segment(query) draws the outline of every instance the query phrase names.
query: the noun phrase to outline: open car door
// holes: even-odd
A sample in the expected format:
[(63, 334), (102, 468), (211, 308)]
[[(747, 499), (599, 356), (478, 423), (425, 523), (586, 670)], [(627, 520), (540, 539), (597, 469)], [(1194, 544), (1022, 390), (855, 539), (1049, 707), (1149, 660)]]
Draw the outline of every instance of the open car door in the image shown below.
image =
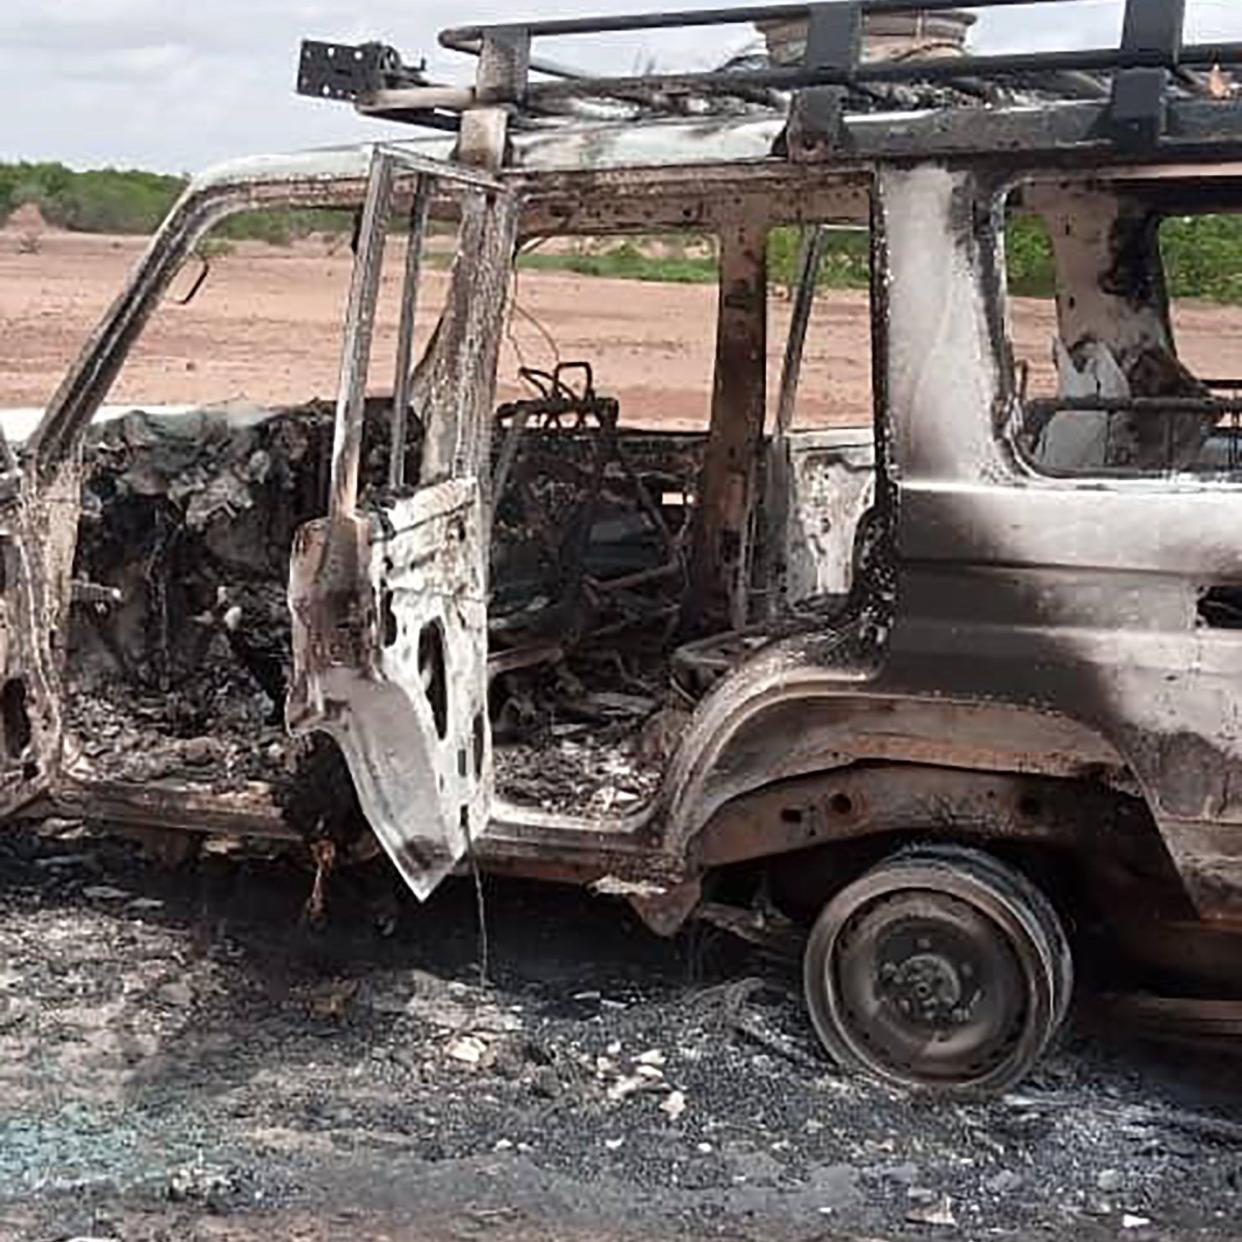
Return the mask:
[[(455, 866), (488, 824), (493, 782), (487, 699), (487, 523), (481, 479), (486, 476), (496, 368), (516, 236), (517, 207), (512, 195), (491, 178), (380, 147), (374, 155), (358, 240), (342, 364), (328, 517), (303, 527), (294, 544), (290, 584), (294, 664), (287, 719), (294, 732), (321, 730), (335, 739), (345, 756), (370, 825), (411, 889), (424, 899)], [(376, 489), (365, 512), (358, 507), (365, 398), (384, 250), (392, 211), (397, 201), (410, 202), (409, 239), (398, 326), (388, 485)], [(423, 239), (431, 202), (455, 201), (461, 214), (458, 251), (444, 313), (418, 366), (411, 366)], [(418, 479), (406, 478), (411, 407), (422, 431)]]

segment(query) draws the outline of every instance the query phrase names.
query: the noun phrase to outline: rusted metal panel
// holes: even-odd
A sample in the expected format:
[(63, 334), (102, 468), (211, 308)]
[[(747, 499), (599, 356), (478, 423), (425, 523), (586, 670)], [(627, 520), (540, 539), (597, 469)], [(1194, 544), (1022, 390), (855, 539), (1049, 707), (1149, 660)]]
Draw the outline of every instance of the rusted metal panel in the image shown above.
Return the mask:
[(459, 250), (472, 258), (455, 266), (444, 315), (434, 339), (415, 376), (414, 403), (428, 414), (421, 481), (424, 485), (456, 475), (487, 475), (495, 373), (520, 209), (511, 195), (488, 198), (473, 196), (463, 204)]
[(691, 567), (691, 592), (684, 615), (687, 626), (701, 633), (745, 626), (748, 618), (751, 529), (757, 496), (759, 457), (766, 411), (767, 263), (767, 227), (743, 220), (722, 231), (715, 375), (708, 445), (700, 484)]
[(381, 279), (392, 196), (394, 166), (391, 160), (378, 150), (373, 158), (358, 236), (358, 250), (348, 302), (337, 402), (329, 509), (330, 517), (353, 518), (357, 508), (363, 413), (370, 364), (372, 335)]
[[(1136, 994), (1102, 999), (1087, 1007), (1089, 1017), (1096, 1017), (1113, 1030), (1124, 1030), (1129, 1037), (1185, 1045), (1204, 1051), (1233, 1052), (1242, 1033), (1242, 1002), (1235, 1000), (1211, 1000), (1188, 997), (1168, 997)], [(1242, 1125), (1222, 1118), (1187, 1115), (1174, 1117), (1170, 1123), (1173, 1128), (1199, 1134), (1208, 1141), (1230, 1147), (1242, 1144)]]
[(521, 26), (499, 26), (490, 28), (480, 39), (476, 91), (481, 104), (513, 104), (520, 101), (527, 85), (531, 66), (531, 38), (529, 32)]
[(421, 177), (418, 181), (410, 211), (404, 281), (399, 322), (393, 393), (392, 438), (390, 449), (389, 483), (395, 490), (405, 486), (406, 450), (412, 381), (414, 332), (421, 271), (422, 255), (434, 184), (429, 177)]
[[(1231, 783), (1237, 779), (1238, 759), (1224, 751), (1210, 767), (1161, 771), (1162, 781), (1154, 786), (1154, 799), (1158, 822), (1184, 884), (1200, 913), (1216, 921), (1242, 923), (1242, 819), (1237, 802), (1231, 795)], [(1192, 798), (1212, 814), (1210, 819), (1190, 820), (1178, 815), (1173, 790), (1181, 785)]]
[(239, 791), (204, 790), (170, 783), (155, 787), (103, 779), (94, 774), (71, 774), (59, 781), (45, 813), (130, 827), (173, 828), (184, 832), (223, 835), (300, 844), (303, 838), (285, 822), (269, 786), (254, 783)]
[(504, 164), (508, 140), (508, 112), (502, 107), (475, 107), (463, 115), (455, 156), (463, 165), (475, 167), (493, 172), (499, 171)]
[(38, 484), (32, 469), (8, 477), (9, 492), (0, 503), (0, 636), (0, 814), (10, 815), (54, 787), (60, 778), (64, 747), (62, 674), (67, 653), (66, 628), (72, 594), (72, 577), (80, 500), (80, 471), (75, 461), (63, 462)]
[(1025, 841), (1046, 846), (1094, 848), (1110, 834), (1111, 798), (1089, 785), (1045, 778), (910, 764), (849, 769), (780, 783), (724, 806), (695, 838), (690, 854), (696, 867), (708, 868), (885, 833), (984, 841)]
[(771, 163), (740, 167), (719, 166), (690, 170), (683, 168), (508, 175), (524, 200), (522, 227), (523, 235), (672, 231), (720, 231), (734, 225), (740, 215), (757, 224), (765, 219), (778, 224), (866, 223), (870, 212), (869, 173), (848, 164), (812, 170)]
[(846, 768), (861, 762), (884, 760), (955, 769), (1117, 780), (1124, 785), (1124, 763), (1111, 744), (1069, 716), (992, 701), (950, 700), (942, 687), (914, 691), (889, 680), (863, 644), (851, 636), (848, 615), (839, 628), (771, 644), (719, 685), (699, 709), (673, 763), (665, 788), (670, 797), (664, 848), (674, 855), (684, 850), (714, 813), (731, 801), (775, 781)]

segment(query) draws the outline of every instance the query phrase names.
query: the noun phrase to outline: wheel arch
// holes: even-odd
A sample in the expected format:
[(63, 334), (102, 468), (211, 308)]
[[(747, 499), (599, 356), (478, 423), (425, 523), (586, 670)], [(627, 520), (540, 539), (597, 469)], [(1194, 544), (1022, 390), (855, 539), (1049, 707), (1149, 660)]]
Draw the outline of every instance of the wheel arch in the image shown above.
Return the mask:
[(1060, 850), (1091, 849), (1110, 836), (1123, 807), (1132, 815), (1143, 811), (1106, 789), (1066, 777), (1004, 771), (971, 770), (934, 765), (890, 761), (859, 763), (770, 784), (723, 805), (688, 843), (686, 862), (689, 871), (700, 874), (717, 868), (853, 842), (898, 835), (920, 839), (967, 840), (983, 845), (1021, 845)]
[[(728, 703), (711, 702), (681, 748), (674, 769), (663, 831), (664, 851), (690, 865), (709, 863), (723, 832), (749, 836), (754, 857), (815, 844), (864, 827), (860, 806), (877, 811), (889, 802), (877, 773), (885, 769), (902, 774), (899, 783), (934, 826), (944, 823), (954, 781), (970, 791), (983, 784), (979, 797), (970, 796), (970, 814), (985, 825), (995, 819), (1007, 835), (1052, 830), (1039, 816), (1012, 814), (1034, 780), (1083, 781), (1127, 787), (1127, 766), (1117, 750), (1101, 733), (1065, 715), (1007, 704), (887, 695), (868, 691), (844, 692), (839, 684), (827, 687), (776, 684), (728, 711)], [(794, 845), (800, 820), (779, 803), (790, 793), (814, 797), (832, 787), (828, 798), (837, 797), (836, 813), (818, 817), (808, 829), (802, 845)], [(739, 818), (753, 821), (748, 834)]]

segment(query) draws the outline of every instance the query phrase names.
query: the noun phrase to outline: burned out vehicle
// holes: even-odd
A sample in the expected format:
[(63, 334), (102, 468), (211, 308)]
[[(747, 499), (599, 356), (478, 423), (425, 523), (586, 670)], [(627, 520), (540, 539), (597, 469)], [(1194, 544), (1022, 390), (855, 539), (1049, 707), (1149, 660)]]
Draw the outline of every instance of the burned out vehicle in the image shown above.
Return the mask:
[[(376, 840), (420, 898), (462, 865), (576, 883), (623, 897), (662, 935), (699, 916), (752, 936), (805, 919), (807, 1005), (825, 1045), (845, 1063), (902, 1083), (946, 1089), (1005, 1087), (1035, 1064), (1066, 1017), (1077, 954), (1101, 934), (1113, 959), (1227, 988), (1242, 980), (1242, 742), (1237, 721), (1242, 658), (1242, 488), (1237, 421), (1241, 381), (1194, 375), (1178, 357), (1159, 245), (1162, 220), (1242, 210), (1242, 105), (1220, 81), (1239, 48), (1182, 46), (1182, 4), (1129, 0), (1121, 49), (1029, 57), (865, 56), (864, 34), (901, 6), (867, 1), (449, 31), (444, 44), (480, 57), (475, 88), (435, 87), (386, 48), (306, 45), (301, 89), (444, 132), (426, 138), (231, 164), (195, 179), (31, 434), (9, 452), (4, 507), (5, 811), (88, 815), (113, 824), (289, 838), (340, 862)], [(356, 208), (355, 255), (336, 408), (97, 415), (121, 364), (200, 236), (228, 214), (269, 206)], [(589, 364), (531, 375), (531, 396), (498, 400), (497, 361), (516, 256), (533, 239), (660, 232), (712, 237), (721, 273), (710, 425), (703, 435), (635, 428)], [(869, 235), (874, 428), (797, 431), (791, 422), (826, 228)], [(728, 22), (793, 23), (797, 55), (711, 74), (598, 79), (531, 56), (540, 37)], [(1025, 214), (1045, 221), (1057, 267), (1055, 370), (1037, 384), (1010, 342), (1005, 263), (1006, 222)], [(767, 239), (786, 226), (805, 239), (783, 370), (769, 417)], [(443, 311), (424, 348), (415, 347), (416, 310), (434, 239), (450, 237), (453, 260)], [(380, 284), (395, 252), (400, 298), (385, 309)], [(391, 383), (372, 364), (381, 336), (392, 344)], [(948, 20), (949, 4), (925, 3), (922, 21)]]

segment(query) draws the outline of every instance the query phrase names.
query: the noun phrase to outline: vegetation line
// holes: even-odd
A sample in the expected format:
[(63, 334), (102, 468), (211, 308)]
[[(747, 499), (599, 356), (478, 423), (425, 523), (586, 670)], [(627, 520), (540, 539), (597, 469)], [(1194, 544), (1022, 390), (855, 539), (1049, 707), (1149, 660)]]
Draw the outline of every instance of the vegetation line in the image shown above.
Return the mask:
[[(100, 170), (76, 172), (56, 163), (0, 163), (0, 223), (22, 205), (34, 203), (50, 225), (87, 233), (148, 234), (158, 226), (185, 187), (186, 178), (136, 171)], [(697, 235), (677, 239), (664, 236), (658, 239), (604, 240), (564, 253), (534, 252), (520, 258), (522, 268), (575, 272), (581, 275), (676, 283), (715, 283), (717, 269), (710, 239)], [(1171, 295), (1242, 304), (1242, 216), (1219, 215), (1165, 220), (1160, 232)], [(345, 233), (353, 226), (349, 212), (326, 210), (275, 210), (245, 213), (225, 221), (206, 244), (215, 253), (225, 253), (233, 240), (256, 240), (282, 246), (315, 233)], [(1008, 230), (1007, 251), (1010, 290), (1017, 296), (1052, 297), (1055, 291), (1051, 245), (1041, 220), (1015, 217)], [(869, 278), (868, 239), (864, 233), (840, 231), (830, 237), (821, 283), (826, 288), (865, 288)], [(769, 263), (773, 283), (789, 286), (795, 278), (798, 250), (797, 231), (777, 228), (770, 238)]]

